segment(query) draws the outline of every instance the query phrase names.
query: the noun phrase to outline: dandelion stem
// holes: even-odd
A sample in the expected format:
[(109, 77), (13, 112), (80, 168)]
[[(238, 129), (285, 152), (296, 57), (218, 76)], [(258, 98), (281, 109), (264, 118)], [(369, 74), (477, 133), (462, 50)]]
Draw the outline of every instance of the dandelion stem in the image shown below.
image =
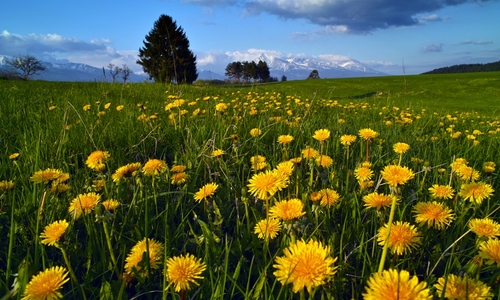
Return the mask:
[(60, 247), (58, 247), (61, 251), (63, 255), (63, 257), (69, 272), (72, 279), (74, 281), (81, 293), (83, 298), (82, 299), (86, 300), (86, 296), (85, 293), (76, 276), (73, 269), (72, 268), (68, 257), (66, 252), (64, 248)]
[(107, 226), (106, 220), (103, 220), (102, 222), (104, 231), (106, 238), (107, 245), (113, 265), (113, 267), (118, 277), (120, 276), (117, 265), (112, 246), (108, 227)]
[(378, 270), (379, 274), (383, 271), (386, 257), (387, 256), (389, 240), (392, 222), (393, 222), (395, 212), (396, 202), (397, 197), (393, 194), (392, 190), (391, 188), (392, 200), (391, 209), (389, 218), (387, 226), (387, 235), (385, 239), (384, 245), (380, 262)]
[(8, 251), (7, 262), (6, 275), (6, 279), (5, 283), (8, 287), (9, 283), (9, 279), (10, 275), (12, 250), (13, 246), (14, 236), (16, 224), (14, 220), (14, 201), (11, 201), (11, 219), (10, 223), (9, 242)]

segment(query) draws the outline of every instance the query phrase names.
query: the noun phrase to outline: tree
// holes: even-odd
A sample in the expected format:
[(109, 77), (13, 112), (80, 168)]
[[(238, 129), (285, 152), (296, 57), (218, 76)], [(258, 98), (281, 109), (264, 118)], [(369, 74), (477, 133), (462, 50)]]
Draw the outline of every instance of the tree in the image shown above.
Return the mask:
[(37, 75), (42, 72), (46, 70), (45, 66), (43, 66), (42, 62), (35, 57), (31, 55), (21, 56), (15, 57), (9, 60), (7, 58), (6, 63), (14, 68), (19, 70), (22, 74), (22, 78), (26, 80), (33, 75)]
[(241, 62), (237, 61), (235, 62), (229, 63), (226, 67), (225, 72), (225, 76), (227, 76), (235, 81), (239, 82), (242, 76), (243, 72), (243, 66)]
[(122, 73), (122, 78), (124, 83), (126, 83), (126, 80), (127, 82), (129, 75), (130, 77), (131, 69), (125, 64), (123, 64), (121, 69)]
[(150, 79), (154, 79), (157, 82), (166, 83), (192, 83), (197, 79), (198, 75), (196, 69), (196, 57), (189, 48), (189, 42), (183, 29), (169, 16), (162, 14), (154, 24), (154, 28), (146, 36), (144, 42), (144, 47), (139, 49), (139, 58), (136, 62), (142, 66), (145, 73), (149, 74)]
[(108, 67), (110, 70), (110, 74), (112, 78), (112, 79), (113, 84), (116, 80), (116, 78), (122, 71), (123, 70), (119, 67), (114, 65), (115, 64), (110, 63), (108, 66)]
[(311, 71), (311, 72), (307, 79), (318, 79), (320, 78), (319, 75), (318, 71), (316, 70), (315, 70)]
[(251, 79), (255, 79), (256, 77), (256, 63), (253, 61), (250, 62), (246, 61), (242, 63), (243, 67), (243, 80), (248, 83), (250, 80)]
[(266, 62), (264, 61), (259, 60), (259, 61), (257, 64), (257, 74), (258, 80), (262, 81), (263, 82), (269, 81), (270, 77), (270, 71), (268, 66)]

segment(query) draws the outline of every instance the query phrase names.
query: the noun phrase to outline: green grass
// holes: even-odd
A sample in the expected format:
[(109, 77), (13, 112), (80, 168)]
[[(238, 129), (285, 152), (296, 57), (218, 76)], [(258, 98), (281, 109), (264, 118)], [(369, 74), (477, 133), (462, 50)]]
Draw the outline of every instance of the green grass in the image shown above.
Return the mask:
[[(12, 298), (20, 298), (32, 276), (52, 266), (72, 267), (71, 279), (60, 289), (65, 298), (142, 299), (180, 299), (185, 293), (177, 293), (163, 275), (167, 258), (191, 253), (207, 265), (198, 286), (193, 284), (183, 299), (290, 299), (306, 297), (317, 299), (360, 299), (369, 279), (380, 267), (406, 270), (426, 283), (435, 297), (439, 297), (434, 285), (441, 276), (466, 272), (469, 277), (482, 280), (498, 295), (500, 269), (486, 259), (473, 259), (479, 252), (479, 239), (466, 227), (471, 218), (498, 217), (500, 183), (497, 174), (483, 171), (484, 162), (492, 162), (499, 166), (500, 129), (497, 73), (481, 73), (315, 80), (239, 86), (179, 86), (148, 84), (75, 83), (0, 81), (0, 150), (0, 188), (12, 180), (14, 188), (0, 191), (0, 244), (6, 246), (0, 248), (0, 295), (17, 292)], [(296, 165), (286, 187), (269, 199), (269, 207), (282, 200), (296, 198), (302, 200), (304, 216), (290, 221), (282, 221), (282, 229), (276, 238), (265, 242), (254, 233), (255, 224), (267, 217), (266, 201), (259, 200), (248, 192), (249, 179), (260, 172), (252, 169), (250, 158), (256, 155), (265, 156), (270, 171), (283, 161), (301, 156), (307, 146), (333, 158), (332, 166), (323, 167), (305, 158)], [(281, 284), (274, 276), (276, 260), (292, 242), (303, 239), (318, 241), (329, 247), (328, 254), (336, 259), (336, 274), (311, 292), (293, 293), (291, 284)], [(422, 240), (411, 252), (397, 256), (389, 249), (387, 258), (383, 259), (383, 247), (378, 244), (376, 234), (389, 218), (390, 208), (378, 211), (364, 207), (363, 197), (374, 191), (395, 195), (400, 199), (394, 210), (394, 221), (404, 221), (416, 226)], [(434, 184), (449, 185), (455, 190), (453, 199), (444, 202), (454, 213), (454, 221), (443, 230), (417, 224), (413, 210), (416, 203), (434, 201), (428, 189)], [(496, 191), (479, 205), (458, 194), (466, 182), (449, 165), (457, 158), (463, 158), (479, 175), (475, 181), (490, 185)], [(164, 245), (157, 269), (145, 259), (138, 265), (144, 271), (123, 277), (127, 257), (134, 245), (147, 236)], [(114, 211), (105, 211), (101, 204), (76, 220), (67, 210), (77, 196), (95, 191), (103, 200), (116, 199), (122, 204)], [(165, 161), (169, 168), (161, 175), (150, 177), (139, 171), (131, 179), (114, 182), (112, 176), (119, 167), (136, 161), (143, 165), (152, 158)], [(36, 184), (29, 179), (35, 172), (52, 167), (70, 175), (71, 190), (63, 193), (50, 193), (51, 185)], [(386, 165), (400, 164), (414, 171), (415, 177), (397, 189), (391, 189), (380, 176)], [(47, 225), (62, 218), (70, 224), (57, 247), (41, 244), (39, 236)], [(340, 196), (339, 203), (325, 208), (309, 198), (324, 188), (335, 190)], [(363, 189), (353, 173), (368, 157), (371, 164), (373, 186)], [(103, 172), (92, 170), (85, 164), (89, 155), (97, 150), (110, 152)], [(194, 200), (195, 193), (207, 183), (216, 183), (218, 187), (213, 196), (200, 202)], [(186, 166), (187, 181), (178, 185), (172, 183), (174, 165)], [(362, 128), (371, 128), (380, 134), (368, 146), (357, 134)], [(328, 129), (332, 135), (323, 144), (312, 137), (317, 129)], [(411, 149), (400, 157), (392, 148), (397, 141), (409, 144)], [(349, 134), (358, 138), (348, 149), (340, 143), (340, 137)], [(285, 148), (277, 142), (279, 135), (291, 134), (295, 139)], [(215, 149), (225, 150), (222, 157), (211, 157)], [(262, 133), (255, 137), (249, 133), (257, 127)], [(16, 161), (8, 158), (13, 153), (21, 154)], [(223, 111), (217, 110), (223, 102), (228, 107)]]

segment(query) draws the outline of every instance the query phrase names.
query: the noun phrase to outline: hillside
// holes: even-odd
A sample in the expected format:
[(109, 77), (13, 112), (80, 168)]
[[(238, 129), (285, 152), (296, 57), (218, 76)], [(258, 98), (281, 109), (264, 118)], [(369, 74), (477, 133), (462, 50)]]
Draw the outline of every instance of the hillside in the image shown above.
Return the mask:
[(489, 72), (500, 71), (500, 61), (491, 63), (483, 64), (463, 64), (451, 66), (435, 69), (431, 71), (423, 73), (421, 74), (441, 74), (458, 73), (481, 72)]

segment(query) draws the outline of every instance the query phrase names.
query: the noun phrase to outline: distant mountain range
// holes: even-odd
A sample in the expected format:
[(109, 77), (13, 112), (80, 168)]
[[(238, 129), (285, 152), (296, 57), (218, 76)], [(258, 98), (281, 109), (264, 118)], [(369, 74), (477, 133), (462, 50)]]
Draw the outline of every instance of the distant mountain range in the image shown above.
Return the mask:
[(282, 57), (266, 54), (262, 54), (256, 59), (253, 60), (257, 62), (261, 60), (266, 62), (270, 69), (271, 76), (280, 79), (283, 75), (287, 77), (288, 80), (295, 80), (306, 79), (312, 70), (317, 70), (319, 74), (320, 78), (334, 78), (355, 77), (378, 76), (388, 75), (370, 68), (355, 60), (346, 58), (333, 60), (329, 59), (297, 57)]
[[(317, 70), (321, 79), (322, 78), (365, 77), (366, 76), (382, 76), (386, 74), (372, 69), (355, 60), (349, 59), (334, 61), (326, 59), (314, 58), (292, 57), (283, 57), (275, 56), (264, 53), (253, 59), (256, 63), (261, 60), (266, 62), (269, 66), (271, 77), (276, 77), (280, 81), (282, 76), (286, 76), (288, 80), (295, 80), (306, 79), (312, 70)], [(112, 79), (107, 68), (99, 68), (80, 63), (56, 63), (44, 62), (46, 70), (38, 75), (31, 78), (37, 80), (60, 81), (111, 81)], [(223, 80), (227, 78), (222, 74), (208, 70), (202, 69), (198, 69), (199, 74), (198, 79), (214, 79)], [(141, 82), (148, 81), (148, 74), (139, 74), (131, 73), (127, 82)], [(0, 55), (0, 70), (4, 69), (8, 67), (5, 63), (6, 56)], [(122, 77), (118, 76), (116, 81), (122, 81)]]

